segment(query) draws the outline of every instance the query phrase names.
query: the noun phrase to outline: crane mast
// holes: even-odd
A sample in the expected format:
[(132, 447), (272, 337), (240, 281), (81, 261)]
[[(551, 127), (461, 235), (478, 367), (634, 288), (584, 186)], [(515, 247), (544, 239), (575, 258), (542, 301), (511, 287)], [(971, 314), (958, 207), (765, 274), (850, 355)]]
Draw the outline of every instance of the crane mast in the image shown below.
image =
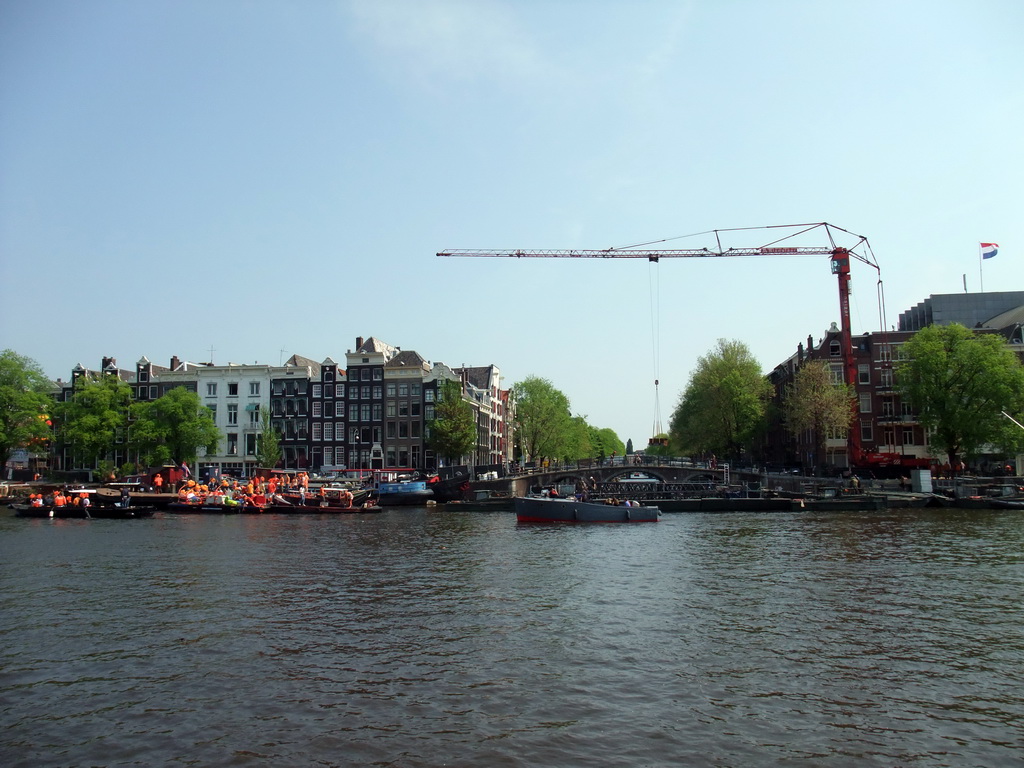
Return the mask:
[[(719, 244), (719, 248), (671, 249), (649, 249), (642, 246), (632, 246), (624, 248), (543, 250), (538, 249), (490, 250), (456, 249), (437, 252), (437, 257), (514, 258), (642, 259), (656, 263), (665, 258), (711, 258), (785, 256), (829, 256), (832, 274), (837, 276), (839, 292), (841, 343), (845, 383), (854, 391), (857, 383), (857, 368), (853, 353), (850, 311), (850, 262), (852, 257), (879, 271), (879, 267), (873, 258), (856, 252), (856, 248), (863, 246), (871, 253), (866, 237), (856, 235), (826, 222), (821, 223), (712, 230)], [(721, 248), (721, 234), (740, 231), (799, 229), (761, 246), (731, 248)], [(786, 240), (820, 229), (824, 230), (829, 241), (829, 246), (801, 246), (785, 244)], [(859, 464), (863, 456), (860, 431), (851, 419), (848, 441), (849, 460), (852, 467)], [(833, 229), (857, 239), (852, 247), (836, 246)]]

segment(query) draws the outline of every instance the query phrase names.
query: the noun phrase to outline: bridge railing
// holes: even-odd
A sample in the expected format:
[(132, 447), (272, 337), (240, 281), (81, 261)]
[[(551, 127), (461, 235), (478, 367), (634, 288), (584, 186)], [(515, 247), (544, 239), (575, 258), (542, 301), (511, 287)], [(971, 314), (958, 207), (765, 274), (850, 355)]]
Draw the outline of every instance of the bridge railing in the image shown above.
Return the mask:
[(511, 472), (514, 476), (565, 471), (578, 471), (619, 467), (668, 467), (694, 469), (720, 469), (723, 465), (713, 466), (706, 462), (694, 461), (687, 457), (644, 456), (640, 457), (624, 456), (614, 456), (605, 458), (598, 457), (566, 461), (550, 461), (534, 466), (526, 466), (512, 465)]

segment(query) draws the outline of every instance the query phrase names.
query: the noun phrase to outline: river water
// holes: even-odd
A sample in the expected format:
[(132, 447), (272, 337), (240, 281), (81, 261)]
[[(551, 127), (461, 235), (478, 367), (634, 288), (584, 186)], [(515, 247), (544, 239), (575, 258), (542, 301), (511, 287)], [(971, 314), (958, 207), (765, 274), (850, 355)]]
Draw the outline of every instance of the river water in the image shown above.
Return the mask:
[(363, 516), (158, 516), (145, 520), (36, 520), (0, 515), (0, 754), (4, 766), (929, 766), (1004, 766), (1024, 762), (1024, 517), (1017, 513), (913, 510), (866, 514), (668, 514), (660, 524), (558, 527), (517, 525), (511, 513), (463, 513), (410, 509)]

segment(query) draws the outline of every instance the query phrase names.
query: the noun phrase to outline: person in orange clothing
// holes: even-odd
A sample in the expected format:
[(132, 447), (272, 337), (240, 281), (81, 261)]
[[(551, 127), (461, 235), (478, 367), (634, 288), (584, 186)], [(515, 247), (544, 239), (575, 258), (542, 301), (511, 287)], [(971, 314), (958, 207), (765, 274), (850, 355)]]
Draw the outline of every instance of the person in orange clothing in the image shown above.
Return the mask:
[(66, 504), (66, 498), (60, 490), (57, 490), (54, 495), (54, 501), (53, 503), (54, 507), (64, 507)]
[(162, 475), (158, 474), (153, 478), (154, 488), (156, 493), (162, 493), (162, 490), (164, 482)]

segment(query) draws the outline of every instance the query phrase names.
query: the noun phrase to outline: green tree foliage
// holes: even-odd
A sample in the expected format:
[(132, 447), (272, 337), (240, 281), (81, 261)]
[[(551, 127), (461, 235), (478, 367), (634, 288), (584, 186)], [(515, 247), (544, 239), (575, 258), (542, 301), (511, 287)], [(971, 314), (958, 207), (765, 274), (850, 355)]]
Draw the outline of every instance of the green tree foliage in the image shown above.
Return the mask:
[(50, 436), (49, 411), (54, 402), (50, 395), (54, 387), (36, 361), (8, 349), (0, 353), (0, 469), (7, 463), (13, 451), (20, 449), (41, 450), (46, 439)]
[(256, 459), (259, 467), (267, 469), (274, 469), (282, 458), (282, 452), (280, 446), (280, 436), (273, 426), (269, 409), (265, 406), (260, 406), (260, 417), (262, 427), (260, 437), (257, 444)]
[(814, 464), (822, 456), (825, 440), (829, 434), (845, 434), (851, 425), (855, 395), (847, 384), (833, 381), (829, 364), (823, 361), (808, 361), (797, 370), (792, 383), (788, 388), (783, 403), (783, 419), (787, 430), (794, 435), (807, 431), (812, 433), (816, 454)]
[(459, 382), (452, 380), (444, 380), (438, 394), (438, 401), (435, 406), (435, 416), (427, 425), (429, 436), (426, 444), (439, 456), (452, 463), (472, 453), (476, 445), (478, 437), (473, 408), (462, 396), (462, 388)]
[(138, 451), (143, 462), (151, 465), (171, 462), (178, 464), (183, 461), (194, 462), (201, 447), (212, 453), (216, 451), (221, 436), (215, 425), (210, 410), (203, 405), (198, 395), (184, 387), (176, 387), (157, 400), (133, 404), (132, 411), (134, 420), (130, 435), (132, 444)]
[(985, 444), (994, 444), (1003, 449), (1011, 449), (1019, 445), (1016, 427), (1000, 413), (1005, 411), (1019, 420), (1024, 408), (1024, 366), (1000, 336), (993, 334), (976, 334), (958, 323), (944, 326), (928, 326), (917, 333), (900, 349), (903, 360), (896, 365), (896, 381), (902, 395), (916, 411), (922, 425), (931, 430), (931, 443), (945, 451), (951, 466), (956, 466), (962, 458), (976, 455)]
[(573, 424), (568, 397), (555, 388), (549, 380), (531, 375), (511, 388), (516, 410), (515, 421), (516, 433), (520, 441), (520, 447), (525, 459), (535, 461), (547, 458), (559, 458), (566, 454), (567, 444), (573, 432)]
[(609, 428), (602, 428), (590, 427), (591, 443), (594, 448), (593, 452), (588, 455), (593, 456), (609, 457), (613, 456), (623, 456), (625, 451), (625, 447), (614, 431)]
[(577, 460), (595, 455), (592, 445), (592, 429), (583, 416), (578, 415), (571, 417), (569, 430), (567, 434), (563, 449), (563, 458), (567, 461)]
[(757, 361), (743, 342), (720, 339), (715, 349), (698, 360), (697, 366), (671, 417), (670, 435), (675, 447), (690, 453), (710, 453), (738, 458), (741, 452), (763, 428), (766, 406), (770, 393), (770, 384), (764, 377)]
[(71, 399), (56, 405), (55, 411), (60, 437), (72, 451), (77, 466), (94, 467), (100, 459), (107, 459), (114, 451), (119, 438), (123, 440), (127, 434), (132, 396), (131, 387), (115, 375), (103, 374), (96, 380), (82, 378), (78, 380)]

